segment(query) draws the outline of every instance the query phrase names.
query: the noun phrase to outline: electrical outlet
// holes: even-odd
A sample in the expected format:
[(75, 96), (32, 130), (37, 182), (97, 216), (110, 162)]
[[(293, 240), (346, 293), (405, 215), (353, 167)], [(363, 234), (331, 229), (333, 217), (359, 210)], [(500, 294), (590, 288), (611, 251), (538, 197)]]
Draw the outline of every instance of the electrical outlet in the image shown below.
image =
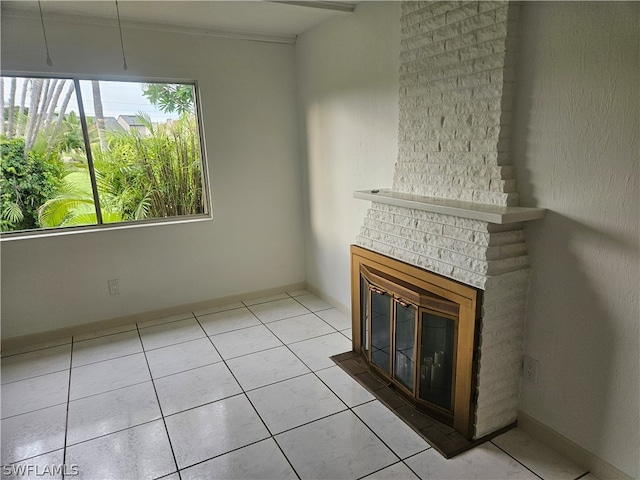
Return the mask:
[(523, 361), (523, 375), (524, 379), (535, 384), (537, 383), (538, 377), (538, 370), (539, 362), (531, 357), (524, 356)]
[(116, 295), (120, 294), (120, 290), (119, 281), (118, 279), (111, 279), (113, 280), (108, 280), (108, 286), (110, 295)]

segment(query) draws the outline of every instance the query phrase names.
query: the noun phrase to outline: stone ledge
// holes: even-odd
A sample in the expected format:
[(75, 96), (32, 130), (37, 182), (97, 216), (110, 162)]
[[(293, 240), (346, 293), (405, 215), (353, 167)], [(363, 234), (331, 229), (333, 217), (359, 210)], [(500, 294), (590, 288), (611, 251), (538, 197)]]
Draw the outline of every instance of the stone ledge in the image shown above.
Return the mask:
[(547, 210), (540, 208), (514, 207), (505, 207), (501, 206), (436, 198), (404, 193), (386, 189), (364, 190), (354, 192), (354, 198), (382, 203), (459, 217), (478, 220), (496, 224), (507, 224), (528, 221), (543, 218)]

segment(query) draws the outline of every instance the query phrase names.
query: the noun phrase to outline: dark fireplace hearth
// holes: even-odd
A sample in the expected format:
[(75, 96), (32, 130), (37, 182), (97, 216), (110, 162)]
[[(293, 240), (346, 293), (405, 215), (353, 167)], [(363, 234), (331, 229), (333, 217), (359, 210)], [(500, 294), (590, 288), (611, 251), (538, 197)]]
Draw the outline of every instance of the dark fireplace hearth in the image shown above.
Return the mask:
[(386, 383), (378, 376), (372, 373), (362, 356), (352, 351), (341, 354), (332, 357), (335, 363), (362, 385), (380, 401), (384, 404), (431, 445), (436, 450), (446, 458), (451, 458), (491, 439), (514, 427), (515, 423), (496, 431), (477, 440), (469, 440), (449, 425), (421, 411), (399, 392), (391, 382)]

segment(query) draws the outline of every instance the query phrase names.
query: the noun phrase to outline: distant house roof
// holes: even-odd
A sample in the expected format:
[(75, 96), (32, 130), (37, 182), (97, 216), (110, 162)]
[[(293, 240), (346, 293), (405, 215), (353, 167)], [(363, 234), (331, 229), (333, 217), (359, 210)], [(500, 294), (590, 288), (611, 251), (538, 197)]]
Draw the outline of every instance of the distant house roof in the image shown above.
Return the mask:
[(129, 126), (144, 126), (140, 121), (136, 115), (120, 115), (117, 121), (120, 123), (124, 122), (125, 123)]
[(117, 123), (126, 131), (136, 131), (145, 136), (150, 134), (149, 128), (140, 121), (137, 116), (133, 115), (119, 115), (117, 119)]
[(105, 125), (105, 129), (108, 131), (125, 131), (125, 129), (120, 125), (115, 117), (105, 117), (104, 119)]

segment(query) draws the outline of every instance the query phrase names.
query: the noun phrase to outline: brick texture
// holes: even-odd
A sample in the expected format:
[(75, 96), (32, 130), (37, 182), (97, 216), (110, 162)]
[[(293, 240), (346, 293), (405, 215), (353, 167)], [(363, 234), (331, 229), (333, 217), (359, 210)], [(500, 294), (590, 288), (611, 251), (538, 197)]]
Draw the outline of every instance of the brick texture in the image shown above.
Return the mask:
[[(504, 1), (411, 1), (402, 3), (400, 61), (399, 132), (398, 156), (393, 181), (393, 191), (502, 206), (516, 206), (518, 201), (514, 170), (510, 165), (509, 150), (513, 78), (514, 31), (518, 8)], [(502, 226), (469, 219), (432, 213), (373, 202), (356, 241), (359, 245), (484, 290), (475, 418), (475, 438), (479, 438), (515, 421), (518, 409), (523, 337), (523, 322), (530, 267), (521, 224)]]
[[(515, 8), (504, 2), (413, 2), (403, 7), (400, 63), (400, 124), (399, 137), (403, 147), (399, 155), (392, 189), (402, 192), (443, 198), (458, 199), (505, 206), (516, 205), (518, 200), (513, 172), (478, 171), (448, 170), (444, 166), (470, 167), (475, 165), (500, 166), (497, 156), (481, 154), (506, 152), (509, 144), (509, 127), (513, 72), (508, 57), (507, 28), (516, 16)], [(415, 163), (417, 157), (421, 163), (440, 166), (441, 174), (424, 176), (423, 172), (407, 169), (405, 163)]]

